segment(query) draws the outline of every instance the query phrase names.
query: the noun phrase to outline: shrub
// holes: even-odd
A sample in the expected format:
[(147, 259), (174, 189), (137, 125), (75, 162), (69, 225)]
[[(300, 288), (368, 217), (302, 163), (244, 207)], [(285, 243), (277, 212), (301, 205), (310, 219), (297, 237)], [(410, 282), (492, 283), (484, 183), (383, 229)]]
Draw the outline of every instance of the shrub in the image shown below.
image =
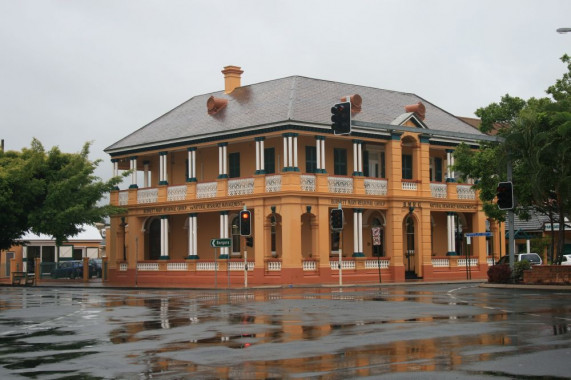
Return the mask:
[(509, 265), (503, 264), (495, 265), (490, 267), (487, 272), (488, 278), (488, 282), (493, 283), (509, 283), (511, 279), (511, 271)]
[(523, 274), (524, 270), (528, 270), (531, 269), (531, 265), (528, 260), (524, 260), (514, 263), (514, 270), (513, 274), (514, 278), (515, 281), (520, 282), (523, 280)]

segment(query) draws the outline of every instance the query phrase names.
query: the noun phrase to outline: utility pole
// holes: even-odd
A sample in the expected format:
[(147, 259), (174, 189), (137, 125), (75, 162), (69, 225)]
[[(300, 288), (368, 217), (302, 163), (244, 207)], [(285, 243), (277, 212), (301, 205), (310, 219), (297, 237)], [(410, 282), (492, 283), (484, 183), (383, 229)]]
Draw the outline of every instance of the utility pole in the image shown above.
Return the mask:
[[(508, 246), (510, 268), (513, 274), (514, 266), (515, 255), (514, 251), (515, 247), (514, 232), (514, 223), (515, 221), (513, 208), (508, 210), (508, 219), (509, 227), (508, 225), (509, 235), (509, 248)], [(507, 172), (507, 180), (512, 182), (513, 178), (512, 166), (512, 162), (508, 151)], [(514, 200), (514, 207), (515, 205), (515, 198)]]

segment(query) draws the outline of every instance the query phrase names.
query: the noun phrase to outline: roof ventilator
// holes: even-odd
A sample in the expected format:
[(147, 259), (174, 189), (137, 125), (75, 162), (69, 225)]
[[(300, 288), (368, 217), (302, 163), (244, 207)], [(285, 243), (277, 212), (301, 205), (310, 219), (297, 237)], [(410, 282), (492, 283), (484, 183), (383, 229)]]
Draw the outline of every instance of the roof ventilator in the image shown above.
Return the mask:
[(207, 101), (207, 106), (208, 114), (210, 115), (214, 115), (216, 114), (227, 106), (228, 100), (226, 99), (221, 98), (217, 98), (213, 96), (211, 96)]

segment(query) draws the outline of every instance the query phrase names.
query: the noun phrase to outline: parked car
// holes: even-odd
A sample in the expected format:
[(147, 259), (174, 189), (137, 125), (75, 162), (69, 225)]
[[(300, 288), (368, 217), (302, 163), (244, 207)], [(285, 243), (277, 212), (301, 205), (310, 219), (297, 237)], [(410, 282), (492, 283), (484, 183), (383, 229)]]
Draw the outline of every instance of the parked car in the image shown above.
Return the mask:
[(562, 258), (561, 265), (570, 266), (571, 266), (571, 254), (566, 254), (562, 256)]
[[(52, 271), (52, 277), (55, 278), (71, 278), (69, 279), (82, 278), (83, 276), (83, 261), (77, 260), (73, 260), (71, 261), (64, 261), (59, 263), (54, 271)], [(97, 272), (96, 268), (93, 264), (89, 264), (89, 277), (95, 276)]]
[[(532, 265), (541, 265), (543, 262), (540, 256), (536, 253), (522, 253), (518, 254), (514, 254), (514, 258), (515, 262), (526, 260)], [(505, 264), (509, 264), (509, 255), (507, 255), (500, 258), (497, 263), (498, 265)]]
[(102, 259), (98, 258), (94, 259), (90, 259), (88, 264), (93, 265), (93, 266), (95, 270), (95, 276), (99, 278), (103, 277), (102, 276)]

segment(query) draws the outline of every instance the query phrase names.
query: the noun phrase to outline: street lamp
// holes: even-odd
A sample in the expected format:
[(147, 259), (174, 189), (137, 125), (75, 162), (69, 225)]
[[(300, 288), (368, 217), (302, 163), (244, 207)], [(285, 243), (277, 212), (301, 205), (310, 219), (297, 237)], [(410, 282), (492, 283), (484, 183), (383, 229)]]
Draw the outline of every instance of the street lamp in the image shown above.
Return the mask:
[(558, 28), (556, 31), (561, 34), (567, 33), (571, 32), (571, 28)]

